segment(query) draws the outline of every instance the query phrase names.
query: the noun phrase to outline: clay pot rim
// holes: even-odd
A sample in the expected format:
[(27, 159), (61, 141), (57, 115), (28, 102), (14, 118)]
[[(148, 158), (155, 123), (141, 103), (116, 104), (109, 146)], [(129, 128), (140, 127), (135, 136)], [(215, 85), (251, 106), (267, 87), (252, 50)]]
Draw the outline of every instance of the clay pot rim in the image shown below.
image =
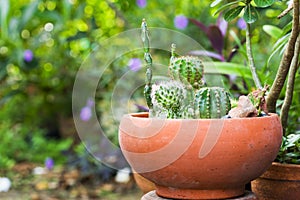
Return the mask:
[(274, 113), (267, 113), (269, 114), (268, 116), (256, 117), (235, 118), (223, 118), (219, 119), (215, 118), (209, 119), (176, 119), (158, 118), (149, 118), (149, 113), (147, 112), (138, 112), (136, 113), (131, 113), (124, 115), (124, 117), (133, 118), (139, 118), (139, 120), (147, 120), (151, 119), (158, 120), (177, 121), (214, 121), (229, 121), (227, 122), (236, 121), (253, 120), (259, 120), (269, 118), (278, 117), (278, 114)]
[(287, 163), (273, 162), (272, 165), (276, 167), (280, 167), (291, 168), (296, 168), (294, 167), (299, 168), (300, 168), (300, 164), (293, 164)]
[(299, 181), (300, 177), (300, 165), (294, 164), (290, 164), (275, 162), (272, 163), (272, 164), (266, 172), (259, 177), (266, 179), (280, 180)]

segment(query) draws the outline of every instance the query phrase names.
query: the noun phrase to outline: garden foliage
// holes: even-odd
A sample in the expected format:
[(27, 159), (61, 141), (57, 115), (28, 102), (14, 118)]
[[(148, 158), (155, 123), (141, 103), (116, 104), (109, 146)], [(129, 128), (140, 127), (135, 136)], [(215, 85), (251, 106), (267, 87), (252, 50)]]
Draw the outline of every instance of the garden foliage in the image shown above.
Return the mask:
[[(139, 27), (141, 19), (146, 18), (149, 24), (154, 27), (162, 27), (179, 31), (195, 39), (209, 52), (217, 67), (224, 76), (224, 84), (235, 95), (249, 93), (253, 88), (253, 82), (248, 78), (249, 70), (246, 64), (246, 58), (244, 22), (237, 18), (241, 16), (247, 22), (254, 22), (256, 18), (260, 19), (253, 23), (251, 37), (260, 79), (266, 84), (270, 84), (274, 79), (277, 66), (290, 32), (289, 15), (280, 20), (276, 18), (285, 7), (286, 1), (270, 1), (255, 0), (250, 4), (245, 4), (243, 0), (235, 1), (214, 1), (215, 7), (210, 7), (211, 1), (182, 1), (178, 0), (170, 1), (149, 1), (133, 0), (127, 1), (115, 0), (111, 1), (97, 0), (33, 0), (0, 0), (0, 136), (1, 140), (0, 151), (0, 166), (11, 167), (17, 162), (25, 161), (42, 162), (48, 157), (52, 157), (61, 162), (65, 159), (61, 152), (68, 149), (76, 136), (76, 131), (71, 135), (63, 135), (60, 130), (66, 119), (72, 118), (71, 99), (74, 80), (77, 72), (81, 64), (91, 51), (107, 38), (126, 30)], [(140, 52), (132, 52), (115, 60), (105, 72), (98, 85), (95, 104), (99, 120), (109, 138), (117, 143), (117, 123), (110, 115), (111, 94), (117, 81), (126, 71), (130, 70), (136, 73), (140, 70), (143, 59)], [(299, 72), (296, 78), (296, 86), (292, 107), (290, 112), (288, 132), (298, 134), (300, 106), (299, 87)], [(132, 96), (137, 104), (136, 110), (147, 104), (143, 100), (143, 91), (138, 91)], [(155, 50), (156, 61), (167, 65), (169, 60), (163, 60), (166, 56), (166, 52)], [(225, 25), (219, 22), (221, 12), (226, 20), (233, 20)], [(83, 118), (87, 121), (89, 112), (87, 103)], [(197, 55), (203, 53), (195, 49)], [(282, 92), (281, 99), (285, 96)]]

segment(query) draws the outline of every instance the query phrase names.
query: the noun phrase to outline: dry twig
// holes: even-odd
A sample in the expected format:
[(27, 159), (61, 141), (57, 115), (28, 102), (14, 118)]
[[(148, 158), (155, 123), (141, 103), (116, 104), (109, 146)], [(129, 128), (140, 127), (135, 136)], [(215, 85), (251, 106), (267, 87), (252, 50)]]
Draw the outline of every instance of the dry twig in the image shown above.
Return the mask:
[(287, 8), (288, 9), (285, 9), (280, 15), (279, 14), (277, 18), (280, 19), (288, 14), (294, 7), (293, 5), (295, 4), (291, 3), (290, 3)]

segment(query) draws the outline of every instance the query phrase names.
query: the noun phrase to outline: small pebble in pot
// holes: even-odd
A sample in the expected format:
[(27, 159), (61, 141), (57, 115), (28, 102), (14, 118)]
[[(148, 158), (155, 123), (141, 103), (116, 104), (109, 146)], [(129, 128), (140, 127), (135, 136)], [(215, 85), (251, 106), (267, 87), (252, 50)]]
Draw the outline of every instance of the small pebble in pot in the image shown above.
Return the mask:
[(264, 112), (262, 110), (261, 113), (260, 112), (259, 117), (262, 117), (267, 116), (269, 115)]
[(230, 115), (226, 115), (221, 118), (223, 119), (228, 119), (232, 117)]

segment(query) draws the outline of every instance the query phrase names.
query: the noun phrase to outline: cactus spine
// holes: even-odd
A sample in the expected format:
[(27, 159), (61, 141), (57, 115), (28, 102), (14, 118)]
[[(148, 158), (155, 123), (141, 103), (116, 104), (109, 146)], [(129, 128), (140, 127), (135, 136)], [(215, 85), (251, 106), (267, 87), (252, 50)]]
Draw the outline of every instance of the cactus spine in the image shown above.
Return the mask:
[(153, 109), (156, 116), (156, 117), (171, 118), (181, 118), (182, 116), (182, 110), (185, 106), (186, 93), (186, 89), (184, 87), (180, 82), (174, 81), (165, 81), (158, 84), (154, 84), (152, 88), (151, 97), (153, 105)]
[(196, 118), (221, 118), (221, 117), (226, 115), (229, 111), (231, 109), (230, 98), (229, 94), (223, 88), (217, 87), (203, 87), (196, 92), (195, 97), (195, 112)]

